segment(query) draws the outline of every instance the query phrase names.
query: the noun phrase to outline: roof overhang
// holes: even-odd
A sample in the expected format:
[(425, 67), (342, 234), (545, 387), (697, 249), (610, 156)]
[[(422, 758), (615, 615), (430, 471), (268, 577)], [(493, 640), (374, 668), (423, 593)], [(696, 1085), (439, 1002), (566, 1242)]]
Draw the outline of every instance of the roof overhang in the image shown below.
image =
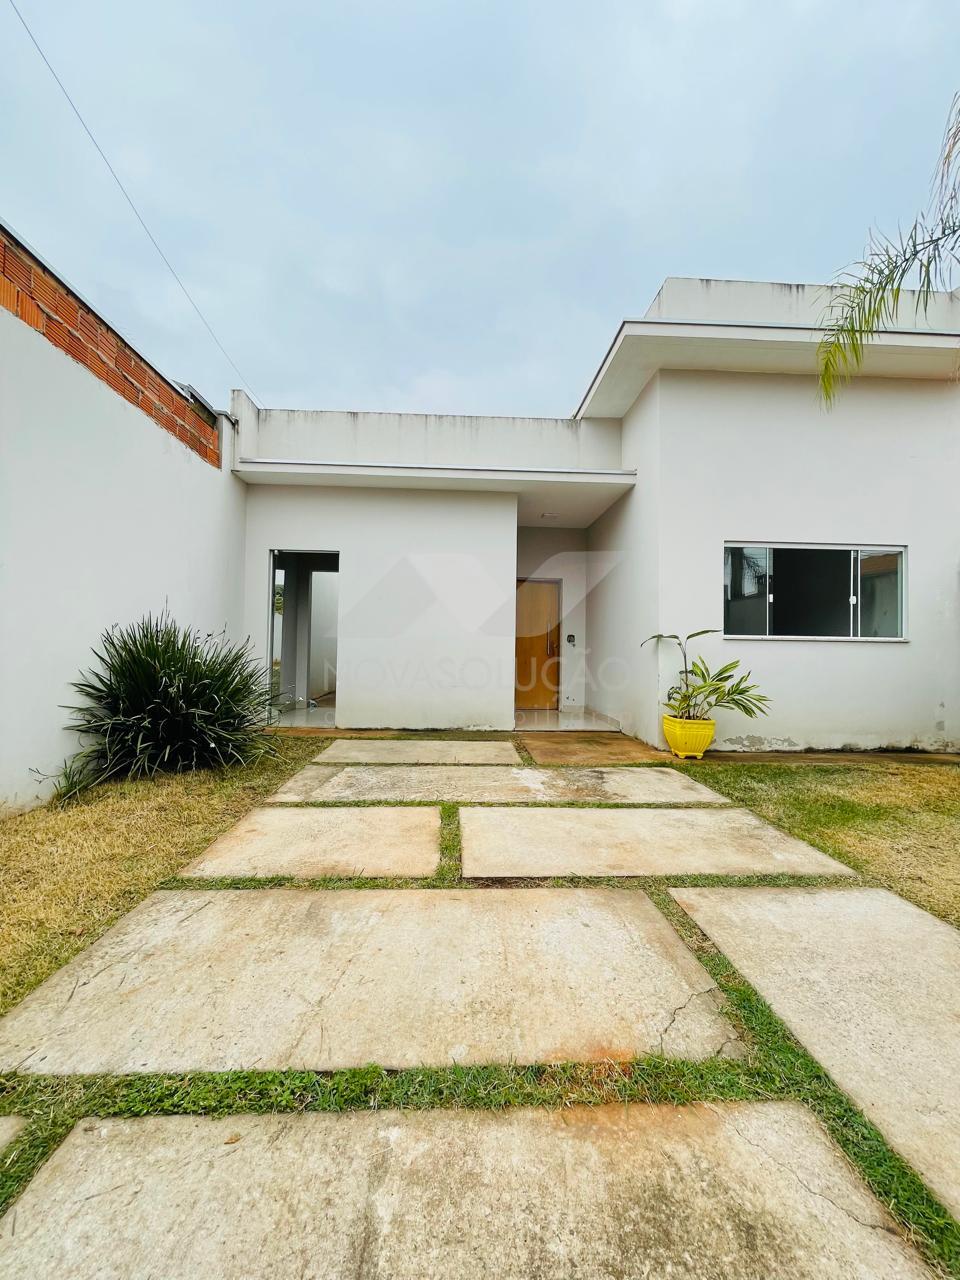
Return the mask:
[(636, 483), (636, 470), (560, 470), (433, 467), (251, 458), (240, 457), (233, 470), (239, 478), (248, 484), (495, 492), (517, 494), (519, 525), (586, 528)]
[[(683, 370), (812, 375), (817, 372), (817, 349), (823, 333), (820, 329), (770, 325), (754, 326), (641, 320), (624, 322), (576, 412), (574, 417), (623, 418), (652, 376), (660, 370)], [(936, 380), (956, 378), (960, 359), (960, 334), (913, 331), (883, 332), (865, 346), (862, 376)]]

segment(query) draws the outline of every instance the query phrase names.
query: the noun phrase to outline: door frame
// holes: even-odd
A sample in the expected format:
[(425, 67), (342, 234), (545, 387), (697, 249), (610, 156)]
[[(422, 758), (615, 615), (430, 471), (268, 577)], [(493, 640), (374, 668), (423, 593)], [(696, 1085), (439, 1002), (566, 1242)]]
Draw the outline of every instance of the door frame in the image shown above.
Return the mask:
[[(563, 579), (533, 575), (517, 576), (516, 587), (526, 583), (542, 583), (554, 585), (557, 591), (557, 652), (556, 656), (557, 668), (556, 693), (556, 707), (544, 709), (560, 712), (562, 705), (562, 685), (563, 669), (562, 654), (563, 644), (562, 640), (563, 628)], [(515, 661), (514, 680), (514, 696), (516, 701), (516, 663)], [(515, 624), (515, 642), (516, 640), (516, 622)]]

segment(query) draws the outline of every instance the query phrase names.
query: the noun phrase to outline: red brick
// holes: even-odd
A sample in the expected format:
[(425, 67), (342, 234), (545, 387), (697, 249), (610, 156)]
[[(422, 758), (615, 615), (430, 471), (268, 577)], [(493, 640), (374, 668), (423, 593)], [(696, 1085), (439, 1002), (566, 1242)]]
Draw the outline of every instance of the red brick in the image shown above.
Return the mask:
[(68, 342), (67, 349), (72, 358), (85, 365), (86, 363), (86, 346), (82, 338), (74, 332), (68, 333)]
[(40, 307), (25, 292), (19, 291), (17, 298), (17, 314), (23, 321), (38, 331), (43, 332), (45, 324), (45, 317)]
[(49, 313), (55, 313), (56, 296), (58, 291), (53, 281), (44, 273), (34, 270), (33, 277), (33, 288), (32, 295), (35, 301)]
[(122, 380), (121, 394), (132, 404), (139, 405), (140, 394), (138, 388), (128, 379), (125, 376)]
[(97, 341), (98, 351), (112, 363), (115, 361), (118, 350), (118, 342), (116, 336), (108, 329), (101, 325)]
[(211, 429), (208, 424), (191, 406), (186, 413), (186, 421), (191, 427), (206, 443), (210, 443)]
[(79, 309), (78, 325), (76, 326), (81, 334), (89, 344), (96, 346), (99, 338), (99, 325), (95, 317), (85, 309)]
[(64, 352), (68, 351), (69, 332), (64, 324), (54, 316), (48, 315), (46, 321), (45, 334), (49, 341)]
[(172, 412), (175, 406), (175, 398), (170, 388), (163, 383), (161, 383), (158, 390), (158, 397), (161, 403), (168, 410)]
[(156, 422), (165, 429), (175, 432), (175, 423), (172, 417), (162, 405), (155, 403), (153, 407), (153, 416)]
[(55, 302), (55, 309), (57, 314), (69, 328), (77, 330), (79, 322), (79, 308), (74, 299), (62, 291), (58, 291)]
[(122, 375), (110, 365), (105, 365), (103, 373), (103, 379), (113, 390), (119, 394), (123, 393), (124, 380)]
[(0, 276), (0, 306), (16, 314), (17, 310), (17, 295), (18, 291), (13, 282), (4, 276)]
[(138, 359), (132, 360), (132, 367), (128, 376), (141, 388), (146, 389), (146, 366)]
[(5, 248), (3, 273), (9, 279), (13, 280), (18, 287), (28, 294), (32, 292), (32, 270), (27, 261), (8, 244)]

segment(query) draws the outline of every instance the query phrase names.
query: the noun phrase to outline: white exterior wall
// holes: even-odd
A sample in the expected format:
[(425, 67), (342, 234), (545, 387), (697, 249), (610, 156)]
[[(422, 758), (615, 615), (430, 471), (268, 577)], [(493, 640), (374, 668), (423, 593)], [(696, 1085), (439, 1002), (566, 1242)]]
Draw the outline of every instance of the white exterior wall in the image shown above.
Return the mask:
[(619, 421), (592, 419), (525, 418), (269, 409), (259, 410), (243, 392), (233, 392), (232, 411), (239, 421), (237, 458), (432, 467), (615, 469), (621, 467)]
[[(752, 721), (729, 712), (718, 715), (718, 746), (731, 749), (924, 747), (931, 750), (960, 748), (960, 523), (957, 519), (957, 477), (960, 473), (960, 391), (955, 384), (860, 379), (843, 390), (831, 412), (819, 405), (813, 378), (674, 372), (661, 374), (659, 630), (684, 632), (723, 625), (723, 543), (764, 544), (768, 542), (906, 545), (906, 642), (703, 638), (699, 646), (712, 665), (738, 657), (773, 701), (769, 716)], [(661, 656), (661, 693), (672, 683), (677, 666), (666, 645)]]
[(644, 638), (659, 629), (659, 553), (661, 512), (660, 469), (661, 445), (659, 377), (654, 376), (623, 421), (623, 466), (637, 469), (637, 487), (620, 499), (587, 530), (588, 568), (587, 626), (589, 641), (586, 702), (589, 707), (620, 722), (623, 731), (655, 743), (659, 733), (655, 656), (652, 646), (640, 647)]
[[(782, 325), (816, 327), (822, 323), (830, 303), (839, 292), (833, 285), (668, 277), (645, 314), (647, 320), (759, 325)], [(960, 293), (937, 292), (918, 308), (916, 292), (903, 290), (895, 327), (907, 330), (956, 333), (960, 330)]]
[(247, 507), (245, 624), (264, 660), (270, 618), (269, 551), (338, 551), (340, 556), (336, 718), (341, 727), (449, 728), (453, 727), (513, 728), (516, 549), (516, 499), (514, 495), (250, 485)]
[[(560, 582), (561, 603), (560, 648), (560, 709), (581, 708), (585, 705), (586, 658), (589, 640), (586, 621), (587, 560), (585, 531), (574, 529), (521, 527), (518, 531), (517, 577), (556, 580)], [(566, 637), (572, 634), (576, 642), (571, 646)]]
[(311, 698), (317, 698), (334, 690), (336, 685), (339, 574), (335, 572), (315, 572), (312, 576), (309, 691)]
[(0, 310), (0, 629), (0, 701), (4, 730), (0, 737), (0, 805), (27, 806), (51, 791), (29, 772), (53, 773), (78, 746), (77, 736), (62, 729), (67, 717), (62, 705), (75, 701), (69, 684), (91, 663), (91, 650), (107, 627), (167, 608), (179, 622), (240, 638), (245, 486), (229, 474), (213, 469), (85, 369), (5, 310)]

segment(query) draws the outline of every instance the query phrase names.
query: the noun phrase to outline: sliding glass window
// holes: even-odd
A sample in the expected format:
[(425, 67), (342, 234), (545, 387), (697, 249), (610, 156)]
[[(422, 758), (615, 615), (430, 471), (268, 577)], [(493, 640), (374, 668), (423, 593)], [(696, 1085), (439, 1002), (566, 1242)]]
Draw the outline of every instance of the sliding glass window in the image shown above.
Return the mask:
[(904, 548), (854, 548), (787, 546), (727, 545), (724, 549), (724, 635), (856, 639), (895, 639), (903, 637)]

